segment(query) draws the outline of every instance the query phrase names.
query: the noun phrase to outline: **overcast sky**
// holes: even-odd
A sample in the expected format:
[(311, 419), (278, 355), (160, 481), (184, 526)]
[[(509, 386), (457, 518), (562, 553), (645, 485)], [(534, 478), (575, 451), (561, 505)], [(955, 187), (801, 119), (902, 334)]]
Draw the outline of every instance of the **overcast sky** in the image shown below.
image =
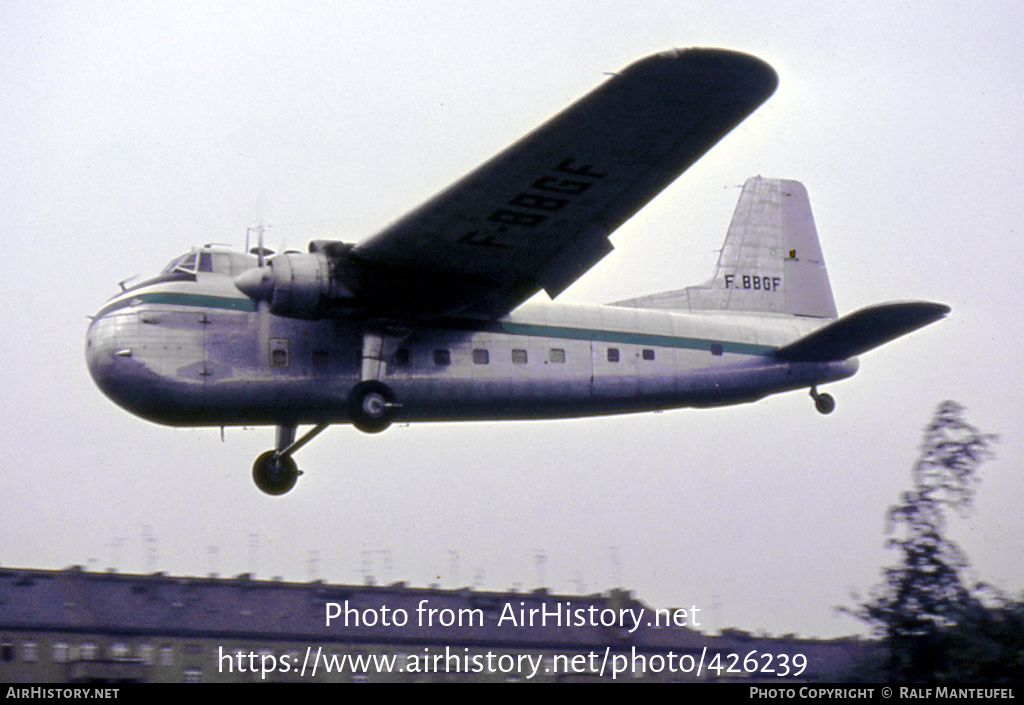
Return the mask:
[[(997, 459), (984, 467), (974, 515), (949, 527), (972, 561), (973, 576), (1017, 595), (1024, 587), (1021, 283), (1024, 273), (1022, 4), (1006, 2), (387, 2), (7, 2), (0, 3), (0, 229), (5, 247), (0, 318), (5, 339), (0, 565), (233, 574), (360, 583), (368, 571), (379, 582), (594, 592), (622, 585), (653, 606), (697, 605), (711, 627), (830, 637), (864, 631), (860, 623), (833, 610), (874, 586), (898, 555), (884, 549), (885, 511), (908, 485), (923, 428), (942, 399), (958, 400), (975, 426), (1002, 436)], [(776, 67), (781, 85), (772, 99), (611, 238), (617, 249), (562, 296), (565, 301), (601, 303), (702, 282), (709, 277), (743, 180), (755, 174), (800, 180), (808, 188), (840, 312), (888, 300), (925, 299), (951, 305), (950, 318), (864, 356), (856, 377), (827, 387), (839, 403), (833, 416), (821, 417), (804, 391), (740, 407), (555, 422), (427, 424), (367, 436), (347, 426), (332, 427), (295, 456), (306, 474), (284, 498), (261, 495), (249, 478), (253, 458), (273, 445), (273, 429), (175, 429), (134, 418), (103, 397), (90, 380), (83, 357), (87, 320), (130, 276), (151, 273), (194, 245), (216, 241), (242, 248), (262, 195), (269, 245), (301, 248), (314, 237), (358, 241), (404, 213), (636, 59), (670, 47), (717, 46), (753, 53)]]

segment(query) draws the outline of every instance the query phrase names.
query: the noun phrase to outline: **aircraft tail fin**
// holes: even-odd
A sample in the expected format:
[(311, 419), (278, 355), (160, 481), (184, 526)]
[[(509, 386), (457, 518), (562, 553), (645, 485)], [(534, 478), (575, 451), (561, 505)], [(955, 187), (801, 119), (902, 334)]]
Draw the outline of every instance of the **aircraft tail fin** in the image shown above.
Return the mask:
[(772, 312), (821, 318), (836, 318), (837, 312), (806, 189), (797, 181), (754, 177), (746, 181), (727, 233), (713, 279), (705, 285), (619, 302), (623, 306), (693, 310)]
[(872, 349), (943, 318), (952, 310), (943, 304), (924, 302), (894, 302), (867, 307), (842, 317), (775, 351), (776, 357), (793, 362), (823, 362), (844, 360)]

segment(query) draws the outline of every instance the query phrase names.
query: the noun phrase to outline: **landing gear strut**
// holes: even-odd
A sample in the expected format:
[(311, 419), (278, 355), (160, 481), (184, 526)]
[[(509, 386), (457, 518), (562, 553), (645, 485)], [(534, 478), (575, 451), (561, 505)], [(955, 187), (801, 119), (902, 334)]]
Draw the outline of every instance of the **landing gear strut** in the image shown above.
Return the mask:
[(281, 495), (291, 490), (301, 473), (291, 455), (326, 428), (329, 424), (319, 424), (305, 434), (296, 442), (295, 437), (296, 426), (292, 425), (282, 425), (277, 427), (276, 450), (268, 451), (260, 455), (255, 462), (252, 471), (254, 481), (260, 490), (271, 495)]
[(810, 395), (814, 400), (816, 410), (823, 415), (831, 414), (835, 410), (836, 403), (833, 397), (827, 393), (819, 393), (816, 386), (813, 386), (810, 391)]
[(378, 433), (390, 426), (396, 411), (402, 407), (396, 401), (396, 396), (389, 386), (381, 381), (385, 376), (387, 367), (385, 352), (386, 342), (395, 339), (395, 333), (369, 328), (363, 333), (363, 345), (361, 357), (361, 381), (351, 389), (348, 399), (348, 410), (350, 420), (357, 429), (369, 433)]

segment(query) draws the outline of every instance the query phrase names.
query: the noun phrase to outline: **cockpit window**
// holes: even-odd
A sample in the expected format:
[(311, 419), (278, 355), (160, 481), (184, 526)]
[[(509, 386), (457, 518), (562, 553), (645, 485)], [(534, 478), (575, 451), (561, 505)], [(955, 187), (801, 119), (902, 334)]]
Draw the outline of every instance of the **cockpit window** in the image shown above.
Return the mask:
[(194, 273), (196, 270), (196, 253), (193, 252), (183, 258), (175, 268), (176, 271), (180, 271), (188, 273)]
[(218, 253), (207, 251), (194, 251), (174, 259), (160, 273), (164, 275), (179, 272), (193, 275), (197, 272), (218, 273), (231, 274), (231, 266), (229, 255), (225, 253)]
[(234, 276), (257, 265), (255, 256), (235, 252), (212, 250), (207, 247), (202, 247), (177, 257), (166, 265), (158, 275), (133, 284), (128, 288), (123, 281), (121, 293), (165, 281), (196, 281), (198, 272)]
[(196, 269), (196, 252), (191, 252), (177, 258), (168, 264), (160, 274), (169, 274), (176, 271), (187, 273), (195, 273)]
[[(233, 276), (256, 266), (256, 257), (247, 254), (228, 251), (211, 250), (203, 247), (182, 255), (169, 262), (155, 279), (162, 279), (167, 277), (176, 278), (186, 275), (194, 279), (197, 272), (229, 275)], [(152, 279), (145, 283), (153, 283)]]

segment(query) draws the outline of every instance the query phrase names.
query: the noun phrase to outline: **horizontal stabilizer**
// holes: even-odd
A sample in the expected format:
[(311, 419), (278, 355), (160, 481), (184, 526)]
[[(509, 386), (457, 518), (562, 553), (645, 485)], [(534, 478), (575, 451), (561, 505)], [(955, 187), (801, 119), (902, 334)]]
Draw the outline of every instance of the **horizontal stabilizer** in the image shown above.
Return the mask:
[(952, 309), (942, 304), (924, 302), (888, 303), (868, 307), (847, 315), (776, 351), (775, 355), (784, 360), (796, 362), (819, 362), (844, 360), (872, 349), (943, 318)]

